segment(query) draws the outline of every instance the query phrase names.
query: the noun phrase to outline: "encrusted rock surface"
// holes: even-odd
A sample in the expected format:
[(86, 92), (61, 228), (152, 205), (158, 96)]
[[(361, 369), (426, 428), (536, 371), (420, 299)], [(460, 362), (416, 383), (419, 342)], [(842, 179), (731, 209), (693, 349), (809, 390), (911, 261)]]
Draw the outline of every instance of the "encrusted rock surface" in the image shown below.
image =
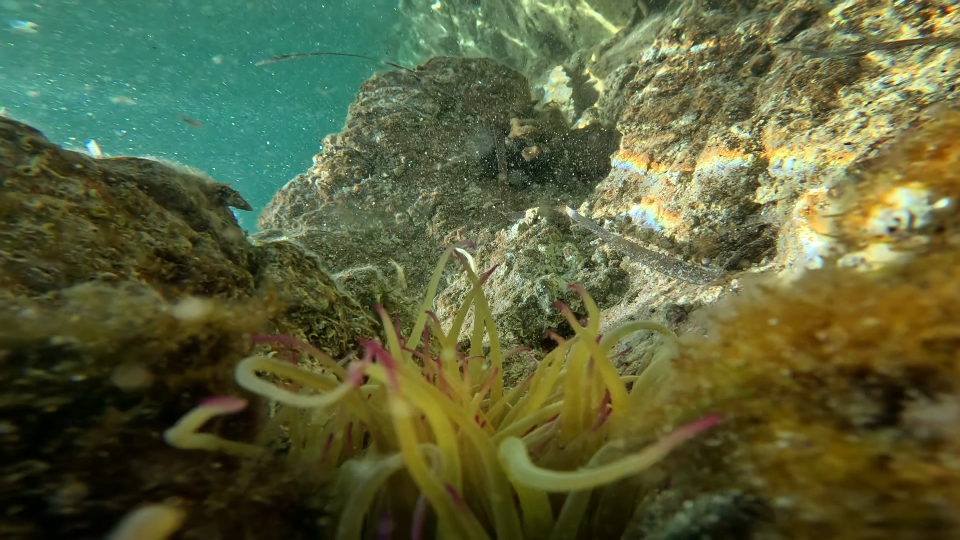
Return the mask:
[[(566, 338), (570, 329), (563, 317), (553, 306), (554, 301), (563, 300), (579, 313), (582, 305), (576, 292), (568, 289), (570, 283), (580, 283), (589, 290), (601, 308), (609, 308), (622, 302), (630, 287), (630, 276), (619, 267), (620, 259), (608, 260), (608, 254), (598, 250), (593, 235), (571, 227), (568, 218), (542, 207), (511, 227), (497, 233), (490, 242), (478, 246), (478, 259), (487, 267), (498, 266), (485, 283), (492, 313), (505, 343), (547, 350), (553, 346), (545, 331), (558, 329)], [(444, 290), (437, 302), (437, 314), (448, 319), (454, 315), (470, 286), (465, 279), (460, 279)], [(511, 249), (497, 249), (508, 244)]]
[(639, 502), (634, 538), (663, 538), (657, 531), (673, 529), (681, 539), (743, 521), (746, 516), (727, 500), (706, 512), (696, 511), (703, 494), (731, 489), (756, 500), (758, 513), (749, 519), (760, 538), (955, 538), (960, 532), (956, 509), (960, 501), (960, 473), (956, 458), (960, 443), (960, 391), (957, 346), (960, 281), (957, 244), (959, 230), (953, 225), (948, 235), (950, 243), (934, 242), (909, 262), (874, 272), (832, 267), (807, 272), (789, 283), (777, 278), (709, 307), (710, 335), (705, 338), (689, 335), (680, 343), (681, 356), (673, 361), (674, 376), (663, 386), (671, 391), (665, 419), (654, 411), (641, 421), (668, 424), (709, 411), (726, 419), (720, 429), (669, 456), (659, 467), (670, 482)]
[[(579, 206), (580, 212), (609, 230), (678, 258), (727, 271), (733, 279), (737, 272), (798, 271), (839, 260), (841, 264), (874, 268), (901, 257), (906, 241), (891, 249), (893, 236), (918, 236), (913, 216), (929, 229), (949, 208), (951, 199), (905, 179), (886, 180), (883, 189), (862, 186), (861, 168), (902, 131), (940, 113), (923, 111), (934, 104), (956, 102), (959, 55), (951, 44), (870, 50), (866, 44), (926, 36), (956, 35), (960, 19), (948, 2), (913, 3), (780, 1), (738, 2), (684, 2), (651, 14), (594, 49), (573, 55), (561, 68), (570, 76), (568, 92), (552, 91), (574, 100), (586, 85), (602, 90), (594, 107), (576, 103), (564, 109), (615, 127), (622, 135), (618, 150), (611, 156), (612, 171)], [(506, 314), (531, 303), (537, 288), (526, 284), (565, 279), (591, 258), (630, 276), (620, 302), (606, 310), (608, 324), (639, 316), (669, 323), (696, 308), (739, 286), (692, 285), (651, 270), (623, 251), (594, 238), (597, 255), (584, 248), (561, 269), (548, 259), (526, 258), (524, 264), (544, 266), (519, 270), (513, 260), (532, 247), (544, 252), (563, 251), (563, 241), (553, 247), (532, 239), (551, 237), (538, 229), (548, 225), (533, 223), (533, 232), (518, 234), (505, 230), (480, 247), (480, 260), (500, 265), (490, 284), (511, 284), (493, 296), (493, 309)], [(523, 316), (535, 328), (549, 327), (555, 316), (542, 311), (539, 317)], [(883, 220), (904, 220), (892, 235), (875, 232)], [(859, 208), (857, 222), (836, 218), (849, 208)], [(510, 325), (504, 332), (519, 336), (531, 327)], [(851, 54), (851, 44), (860, 44), (863, 50)], [(594, 264), (589, 275), (604, 273)], [(875, 215), (871, 226), (862, 216)]]
[[(650, 45), (637, 51), (637, 59), (624, 68), (600, 114), (615, 118), (623, 139), (613, 161), (613, 170), (588, 203), (595, 218), (628, 219), (639, 235), (668, 237), (679, 254), (697, 258), (735, 255), (749, 263), (765, 253), (751, 246), (764, 237), (768, 227), (794, 227), (792, 216), (798, 197), (830, 182), (843, 171), (869, 157), (876, 148), (917, 120), (923, 107), (957, 98), (956, 77), (960, 57), (952, 47), (916, 47), (859, 54), (831, 55), (851, 43), (876, 42), (951, 32), (960, 21), (947, 2), (915, 3), (843, 2), (828, 11), (818, 3), (804, 1), (756, 3), (749, 13), (699, 9), (692, 3), (664, 16), (664, 26)], [(783, 266), (822, 264), (822, 253), (801, 241), (796, 248), (781, 249), (776, 261)]]
[[(1, 535), (5, 538), (100, 538), (129, 511), (145, 503), (164, 503), (188, 511), (182, 538), (300, 537), (299, 513), (306, 511), (292, 494), (308, 486), (302, 479), (262, 464), (244, 464), (222, 456), (173, 449), (162, 442), (161, 433), (205, 397), (239, 392), (232, 379), (233, 365), (251, 351), (251, 335), (282, 332), (299, 336), (336, 355), (356, 347), (356, 338), (376, 331), (367, 311), (339, 290), (315, 258), (289, 242), (254, 248), (247, 240), (227, 205), (243, 207), (247, 204), (227, 186), (183, 168), (138, 158), (95, 159), (59, 148), (28, 126), (0, 117), (0, 204), (5, 218), (0, 225), (0, 476)], [(263, 407), (252, 407), (232, 426), (241, 433), (257, 428)]]

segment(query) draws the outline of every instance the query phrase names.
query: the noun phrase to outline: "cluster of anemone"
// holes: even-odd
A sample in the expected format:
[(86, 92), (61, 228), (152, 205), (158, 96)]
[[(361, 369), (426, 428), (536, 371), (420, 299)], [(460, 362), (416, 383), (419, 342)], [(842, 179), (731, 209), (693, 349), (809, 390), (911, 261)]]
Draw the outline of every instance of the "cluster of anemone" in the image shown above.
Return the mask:
[[(313, 369), (273, 355), (254, 355), (238, 363), (234, 375), (239, 386), (278, 404), (255, 442), (237, 442), (199, 431), (210, 418), (243, 410), (247, 401), (234, 397), (215, 397), (200, 404), (165, 433), (165, 441), (179, 448), (212, 450), (251, 459), (281, 459), (307, 466), (328, 477), (340, 503), (331, 522), (336, 538), (389, 537), (388, 529), (400, 537), (478, 539), (560, 539), (592, 536), (587, 523), (594, 492), (646, 470), (677, 446), (719, 422), (716, 416), (702, 417), (649, 444), (650, 433), (638, 433), (634, 416), (655, 401), (676, 349), (676, 337), (669, 329), (651, 322), (630, 322), (601, 335), (599, 308), (581, 286), (572, 286), (582, 297), (588, 317), (581, 322), (565, 304), (557, 304), (576, 334), (568, 340), (552, 334), (557, 346), (539, 361), (534, 373), (508, 390), (503, 383), (504, 354), (482, 285), (491, 272), (479, 273), (472, 258), (463, 248), (447, 248), (437, 265), (410, 335), (404, 338), (383, 308), (378, 309), (384, 328), (384, 341), (365, 341), (363, 356), (341, 363), (303, 342), (275, 336), (270, 339), (313, 356)], [(429, 310), (450, 256), (459, 259), (472, 286), (446, 329)], [(614, 346), (625, 337), (642, 329), (661, 333), (662, 344), (639, 375), (621, 376), (611, 361)], [(472, 308), (473, 316), (468, 345), (461, 346), (459, 338)]]

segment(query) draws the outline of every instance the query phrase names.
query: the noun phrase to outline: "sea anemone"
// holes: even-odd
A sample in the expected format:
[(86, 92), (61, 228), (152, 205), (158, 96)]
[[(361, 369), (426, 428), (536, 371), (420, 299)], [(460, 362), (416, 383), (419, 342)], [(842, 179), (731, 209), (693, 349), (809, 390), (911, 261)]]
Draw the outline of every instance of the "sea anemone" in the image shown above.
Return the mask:
[[(235, 379), (242, 388), (276, 402), (276, 409), (255, 443), (227, 441), (212, 434), (196, 434), (205, 419), (243, 409), (243, 400), (225, 397), (206, 401), (167, 432), (165, 439), (174, 446), (220, 451), (246, 458), (276, 454), (328, 477), (339, 507), (330, 509), (336, 538), (387, 537), (389, 530), (417, 539), (432, 533), (439, 538), (559, 539), (592, 536), (585, 521), (593, 490), (623, 480), (650, 467), (681, 443), (718, 423), (718, 416), (706, 416), (679, 428), (649, 445), (651, 433), (642, 433), (634, 417), (657, 400), (676, 348), (676, 334), (654, 322), (631, 322), (600, 335), (600, 309), (581, 286), (570, 286), (581, 295), (588, 314), (583, 324), (565, 304), (557, 304), (576, 334), (568, 340), (553, 336), (558, 345), (539, 362), (534, 373), (511, 389), (503, 388), (504, 355), (482, 286), (491, 271), (479, 273), (471, 256), (461, 247), (449, 247), (438, 262), (410, 335), (404, 338), (384, 309), (377, 308), (385, 330), (385, 340), (364, 342), (364, 355), (344, 365), (308, 345), (277, 337), (274, 341), (312, 355), (316, 370), (277, 357), (255, 354), (236, 365)], [(430, 309), (446, 264), (452, 255), (461, 262), (472, 285), (448, 328), (444, 329)], [(640, 375), (620, 376), (610, 359), (613, 348), (622, 338), (641, 330), (658, 331), (664, 341)], [(458, 339), (471, 307), (474, 315), (467, 350), (462, 352)]]

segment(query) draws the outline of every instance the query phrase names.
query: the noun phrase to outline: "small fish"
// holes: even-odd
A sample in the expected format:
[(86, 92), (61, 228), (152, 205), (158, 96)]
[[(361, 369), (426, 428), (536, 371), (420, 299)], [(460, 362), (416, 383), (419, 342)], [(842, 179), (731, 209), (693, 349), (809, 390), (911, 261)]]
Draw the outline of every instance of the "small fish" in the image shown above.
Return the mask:
[(97, 142), (93, 139), (87, 141), (84, 145), (91, 157), (98, 159), (102, 158), (103, 154)]
[(348, 53), (336, 52), (320, 51), (318, 52), (300, 53), (283, 55), (265, 59), (257, 62), (254, 65), (258, 67), (275, 63), (310, 57), (334, 56), (356, 58), (382, 63), (384, 65), (416, 74), (415, 70), (410, 69), (395, 63), (379, 59), (364, 55)]
[(135, 99), (122, 95), (114, 96), (109, 99), (113, 104), (126, 105), (132, 106), (137, 105), (137, 101)]
[(529, 213), (525, 210), (523, 211), (500, 211), (501, 215), (506, 219), (510, 221), (521, 221), (526, 219)]
[(39, 30), (39, 24), (30, 21), (20, 20), (8, 20), (7, 22), (8, 30), (14, 33), (21, 34), (36, 34)]
[(709, 284), (721, 276), (722, 270), (718, 268), (707, 267), (689, 262), (645, 247), (616, 233), (611, 232), (596, 224), (569, 207), (565, 206), (558, 206), (554, 210), (566, 215), (573, 221), (586, 229), (607, 243), (620, 249), (642, 264), (657, 272), (673, 278), (695, 284)]
[(189, 125), (190, 126), (198, 129), (203, 127), (203, 123), (183, 115), (177, 115), (177, 118), (181, 121)]
[(782, 46), (777, 48), (782, 50), (799, 53), (816, 58), (833, 58), (862, 55), (877, 51), (897, 51), (907, 47), (930, 46), (948, 46), (960, 44), (960, 35), (941, 36), (878, 42), (869, 42), (857, 44), (848, 47), (828, 48), (813, 46)]

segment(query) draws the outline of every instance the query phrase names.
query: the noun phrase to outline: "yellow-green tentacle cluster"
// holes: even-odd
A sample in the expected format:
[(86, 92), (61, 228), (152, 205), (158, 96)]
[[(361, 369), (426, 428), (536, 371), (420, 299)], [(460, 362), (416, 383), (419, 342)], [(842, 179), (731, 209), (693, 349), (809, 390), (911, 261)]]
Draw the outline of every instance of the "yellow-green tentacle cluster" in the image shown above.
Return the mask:
[[(194, 432), (207, 417), (237, 410), (234, 401), (201, 415), (195, 410), (166, 434), (169, 444), (227, 452), (250, 458), (281, 444), (288, 449), (285, 459), (307, 464), (340, 479), (344, 501), (336, 521), (336, 538), (357, 539), (375, 529), (384, 513), (410, 528), (394, 537), (419, 537), (427, 531), (439, 538), (556, 539), (578, 537), (592, 490), (645, 470), (679, 444), (718, 422), (711, 416), (678, 429), (657, 442), (635, 452), (629, 440), (631, 414), (654, 398), (658, 383), (667, 375), (676, 336), (662, 325), (646, 322), (629, 323), (600, 336), (600, 311), (585, 290), (577, 286), (588, 312), (585, 326), (563, 305), (559, 306), (576, 334), (543, 357), (533, 375), (509, 391), (503, 387), (503, 354), (482, 285), (486, 276), (478, 273), (469, 254), (452, 247), (441, 256), (409, 338), (403, 339), (388, 316), (381, 310), (386, 340), (367, 343), (365, 356), (344, 367), (321, 352), (310, 349), (321, 370), (313, 371), (273, 357), (256, 355), (242, 360), (236, 368), (236, 381), (244, 388), (280, 404), (255, 444), (233, 442)], [(610, 360), (612, 350), (622, 338), (641, 329), (659, 332), (667, 342), (640, 376), (621, 377)], [(448, 328), (444, 329), (429, 310), (449, 257), (459, 257), (473, 286)], [(468, 352), (459, 351), (458, 339), (470, 308), (474, 313)]]

